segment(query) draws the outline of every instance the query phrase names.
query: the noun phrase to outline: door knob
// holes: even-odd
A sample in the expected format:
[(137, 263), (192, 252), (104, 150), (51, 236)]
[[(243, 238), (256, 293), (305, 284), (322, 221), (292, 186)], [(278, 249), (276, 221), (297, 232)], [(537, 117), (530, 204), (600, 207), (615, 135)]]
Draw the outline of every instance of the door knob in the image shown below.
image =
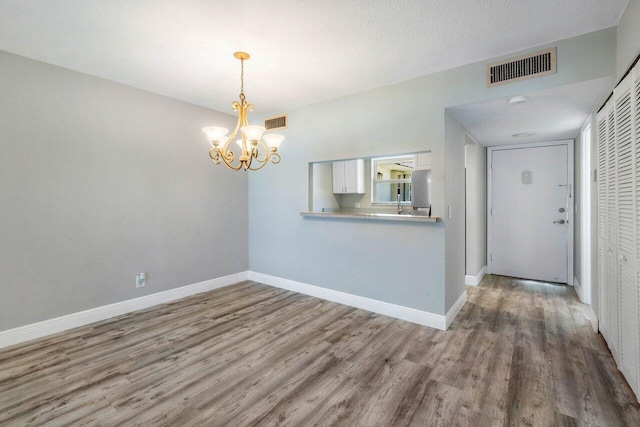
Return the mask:
[(564, 219), (560, 219), (562, 220), (553, 221), (553, 223), (564, 224), (565, 222), (565, 220)]

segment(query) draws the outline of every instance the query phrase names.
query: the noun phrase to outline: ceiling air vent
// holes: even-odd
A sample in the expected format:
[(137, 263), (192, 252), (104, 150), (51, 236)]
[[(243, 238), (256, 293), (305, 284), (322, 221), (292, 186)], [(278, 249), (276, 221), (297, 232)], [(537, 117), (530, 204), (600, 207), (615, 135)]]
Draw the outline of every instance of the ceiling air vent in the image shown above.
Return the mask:
[(557, 52), (555, 47), (544, 50), (498, 62), (492, 63), (487, 65), (487, 87), (492, 87), (503, 84), (515, 82), (556, 73), (557, 67), (557, 62), (556, 58)]
[(264, 120), (264, 127), (268, 130), (287, 128), (287, 115), (282, 115), (284, 116), (275, 117), (267, 119)]

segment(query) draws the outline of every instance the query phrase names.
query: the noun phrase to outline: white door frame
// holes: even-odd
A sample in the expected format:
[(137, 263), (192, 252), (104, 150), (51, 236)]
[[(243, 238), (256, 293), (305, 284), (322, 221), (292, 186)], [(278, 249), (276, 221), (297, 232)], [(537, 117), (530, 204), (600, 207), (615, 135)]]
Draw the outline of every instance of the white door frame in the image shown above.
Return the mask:
[[(592, 270), (592, 242), (591, 225), (592, 217), (591, 213), (592, 207), (592, 201), (591, 196), (593, 180), (591, 172), (593, 163), (591, 154), (592, 144), (595, 133), (595, 128), (592, 124), (591, 116), (590, 115), (585, 124), (580, 131), (580, 139), (582, 156), (581, 161), (581, 175), (578, 179), (581, 181), (581, 201), (580, 210), (581, 228), (579, 231), (581, 239), (581, 252), (579, 255), (581, 262), (581, 280), (580, 285), (581, 291), (579, 297), (583, 303), (591, 304)], [(589, 139), (585, 138), (587, 131), (589, 132)]]
[(569, 224), (568, 228), (567, 284), (573, 286), (574, 266), (574, 195), (575, 191), (574, 180), (574, 139), (563, 140), (535, 143), (530, 143), (487, 147), (487, 273), (492, 274), (492, 262), (491, 258), (492, 250), (492, 217), (491, 213), (492, 207), (492, 160), (494, 151), (513, 149), (534, 148), (552, 146), (567, 145), (568, 151), (567, 165), (569, 190), (569, 198), (567, 216)]

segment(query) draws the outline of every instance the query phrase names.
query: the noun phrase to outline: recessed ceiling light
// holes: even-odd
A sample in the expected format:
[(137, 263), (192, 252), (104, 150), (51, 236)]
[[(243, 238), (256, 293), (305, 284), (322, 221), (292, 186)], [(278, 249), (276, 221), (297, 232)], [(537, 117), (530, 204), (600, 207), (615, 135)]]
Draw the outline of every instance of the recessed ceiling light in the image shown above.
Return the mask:
[(524, 96), (518, 95), (520, 96), (515, 96), (510, 98), (508, 101), (509, 104), (512, 105), (520, 104), (525, 103), (527, 102), (527, 98)]
[(534, 136), (535, 134), (536, 133), (525, 132), (523, 133), (517, 133), (512, 135), (512, 137), (517, 137), (515, 138), (524, 137)]

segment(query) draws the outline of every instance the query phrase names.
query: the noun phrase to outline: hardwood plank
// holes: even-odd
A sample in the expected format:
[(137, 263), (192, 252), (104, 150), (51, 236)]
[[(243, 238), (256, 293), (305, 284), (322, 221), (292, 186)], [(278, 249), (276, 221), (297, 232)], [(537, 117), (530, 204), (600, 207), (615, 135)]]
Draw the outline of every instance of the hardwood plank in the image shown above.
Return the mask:
[(460, 427), (490, 427), (497, 426), (503, 424), (501, 420), (491, 418), (481, 413), (475, 412), (464, 406), (461, 406), (458, 410), (453, 420), (452, 426), (453, 425)]
[(481, 342), (480, 346), (481, 350), (478, 354), (471, 369), (470, 375), (465, 382), (456, 386), (464, 391), (464, 404), (470, 411), (484, 415), (490, 418), (502, 421), (506, 416), (508, 391), (514, 347), (513, 342), (500, 334), (489, 331), (480, 331)]
[(410, 394), (403, 397), (403, 402), (409, 399), (415, 399), (415, 404), (407, 407), (406, 414), (402, 416), (401, 411), (396, 411), (392, 420), (392, 423), (398, 422), (398, 425), (423, 426), (449, 426), (452, 422), (463, 398), (463, 394), (460, 390), (424, 377), (418, 377), (426, 380), (419, 380), (414, 383)]
[(505, 425), (514, 426), (538, 426), (553, 425), (554, 419), (554, 406), (555, 400), (552, 375), (544, 353), (538, 351), (533, 348), (517, 345), (514, 349), (513, 353), (506, 406), (506, 412)]

